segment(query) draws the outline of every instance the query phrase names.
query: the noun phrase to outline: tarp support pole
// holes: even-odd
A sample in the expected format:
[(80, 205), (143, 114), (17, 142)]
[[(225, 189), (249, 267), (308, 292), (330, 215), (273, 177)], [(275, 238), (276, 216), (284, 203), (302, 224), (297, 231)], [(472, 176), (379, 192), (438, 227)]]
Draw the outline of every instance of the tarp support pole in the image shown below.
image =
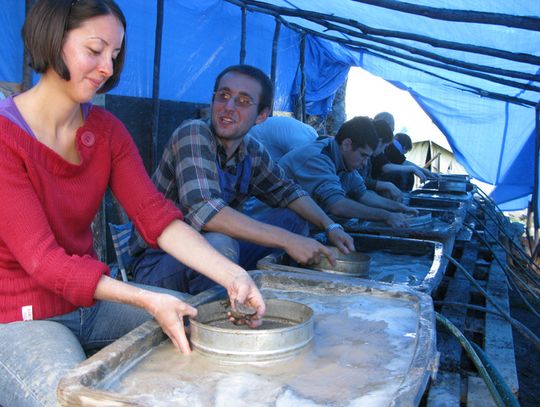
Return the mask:
[(342, 38), (337, 38), (327, 34), (318, 32), (307, 28), (303, 28), (306, 32), (314, 36), (332, 41), (336, 43), (359, 47), (364, 50), (375, 51), (381, 52), (387, 55), (391, 55), (402, 59), (419, 63), (424, 65), (431, 66), (463, 74), (488, 80), (492, 82), (514, 87), (515, 88), (540, 92), (540, 87), (526, 83), (509, 80), (496, 76), (457, 66), (445, 64), (445, 63), (435, 61), (431, 59), (419, 58), (374, 45), (372, 45), (359, 41)]
[(155, 48), (154, 57), (153, 78), (152, 101), (153, 112), (152, 117), (152, 138), (151, 171), (152, 173), (157, 166), (158, 160), (157, 154), (158, 146), (159, 122), (159, 98), (160, 76), (161, 55), (162, 41), (164, 0), (158, 0), (157, 3), (156, 29), (155, 36)]
[(533, 16), (517, 16), (497, 13), (468, 10), (446, 9), (419, 5), (403, 2), (397, 2), (394, 0), (352, 0), (361, 3), (368, 4), (391, 9), (434, 19), (472, 23), (489, 24), (498, 25), (517, 28), (538, 31), (539, 19)]
[(306, 121), (306, 108), (305, 97), (306, 89), (305, 66), (305, 53), (306, 39), (305, 33), (302, 33), (300, 43), (300, 65), (301, 79), (300, 92), (301, 114), (301, 121), (305, 123)]
[(535, 158), (535, 174), (533, 190), (533, 198), (534, 220), (534, 224), (535, 230), (538, 230), (540, 226), (540, 216), (539, 212), (540, 206), (540, 198), (539, 194), (540, 184), (540, 130), (540, 102), (537, 102), (535, 110), (535, 131), (536, 129), (534, 160)]
[[(23, 57), (22, 76), (21, 91), (25, 91), (32, 87), (32, 74), (33, 70), (29, 65), (30, 59), (29, 54), (25, 46), (23, 52)], [(33, 5), (35, 0), (25, 0), (25, 14), (27, 15), (29, 11)]]
[[(540, 81), (540, 75), (516, 71), (478, 64), (471, 63), (452, 58), (445, 57), (439, 54), (421, 49), (417, 47), (407, 45), (393, 40), (389, 40), (383, 37), (391, 36), (391, 34), (381, 35), (382, 37), (362, 33), (352, 29), (348, 29), (342, 26), (318, 19), (310, 20), (322, 25), (331, 30), (340, 32), (349, 36), (367, 40), (406, 51), (411, 54), (458, 67), (461, 68), (480, 71), (508, 77), (522, 79), (530, 81)], [(370, 44), (360, 42), (359, 45), (367, 48), (371, 48)], [(432, 39), (431, 44), (436, 47), (438, 43), (437, 39)], [(381, 49), (380, 46), (372, 49)]]
[[(477, 46), (439, 39), (407, 32), (391, 30), (384, 30), (371, 27), (354, 20), (318, 12), (287, 8), (266, 3), (263, 7), (258, 0), (242, 0), (243, 7), (247, 6), (250, 10), (280, 17), (285, 25), (296, 31), (302, 30), (311, 31), (313, 34), (318, 32), (300, 27), (296, 24), (292, 23), (288, 23), (282, 18), (286, 16), (299, 17), (326, 26), (331, 21), (337, 23), (341, 26), (337, 31), (344, 32), (351, 32), (344, 28), (349, 25), (359, 31), (355, 35), (371, 41), (379, 42), (380, 37), (388, 37), (397, 38), (430, 44), (432, 47), (450, 49), (487, 55), (519, 62), (527, 63), (535, 65), (539, 64), (540, 58), (533, 54), (515, 53), (494, 48), (481, 46)], [(239, 0), (226, 0), (236, 5)], [(533, 24), (538, 25), (538, 18), (532, 18), (536, 20)], [(333, 36), (328, 36), (333, 40), (338, 37)], [(393, 5), (398, 2), (392, 0)], [(362, 0), (356, 0), (355, 1), (362, 2)], [(534, 27), (534, 31), (539, 30)], [(359, 34), (364, 32), (364, 36)], [(343, 41), (348, 41), (340, 37)]]
[(535, 103), (527, 100), (498, 93), (490, 92), (484, 90), (480, 88), (456, 81), (450, 79), (441, 75), (436, 74), (395, 59), (382, 54), (377, 53), (370, 51), (365, 51), (360, 48), (357, 50), (368, 53), (367, 52), (380, 58), (391, 62), (423, 73), (430, 76), (455, 84), (464, 88), (463, 90), (480, 96), (504, 101), (510, 103), (526, 106), (530, 106), (532, 107), (536, 105)]
[(240, 55), (240, 64), (244, 64), (245, 63), (246, 51), (246, 29), (247, 11), (246, 7), (242, 7), (241, 10), (242, 10), (241, 19), (241, 34)]
[(272, 45), (271, 66), (271, 81), (275, 90), (276, 78), (277, 56), (281, 23), (279, 19), (275, 19), (275, 27)]

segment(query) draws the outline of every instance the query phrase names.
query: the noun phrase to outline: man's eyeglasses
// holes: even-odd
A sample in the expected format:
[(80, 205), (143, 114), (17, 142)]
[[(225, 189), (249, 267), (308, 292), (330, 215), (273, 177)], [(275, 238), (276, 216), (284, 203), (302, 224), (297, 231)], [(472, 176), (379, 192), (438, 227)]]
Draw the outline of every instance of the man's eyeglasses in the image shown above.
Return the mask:
[(226, 103), (232, 99), (236, 107), (243, 108), (247, 108), (251, 106), (257, 104), (247, 95), (242, 95), (242, 94), (234, 96), (229, 92), (224, 90), (214, 92), (214, 100), (220, 103)]

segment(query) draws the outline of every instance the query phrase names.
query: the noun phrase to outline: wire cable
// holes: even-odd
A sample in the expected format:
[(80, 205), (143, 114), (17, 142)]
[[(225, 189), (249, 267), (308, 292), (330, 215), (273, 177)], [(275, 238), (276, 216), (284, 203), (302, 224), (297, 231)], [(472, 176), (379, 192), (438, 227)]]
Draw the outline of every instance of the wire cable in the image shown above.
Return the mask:
[[(540, 297), (533, 291), (531, 289), (519, 276), (515, 274), (513, 270), (507, 266), (502, 264), (502, 262), (498, 258), (495, 253), (492, 246), (479, 234), (477, 235), (487, 247), (493, 255), (495, 259), (501, 268), (505, 273), (509, 279), (508, 280), (512, 287), (517, 293), (520, 297), (520, 298), (533, 313), (540, 319), (540, 315), (524, 296), (515, 283), (512, 277), (520, 282), (522, 286), (536, 301), (540, 301)], [(475, 233), (474, 229), (472, 233)]]
[[(499, 312), (504, 319), (511, 323), (512, 317), (505, 311), (502, 308), (479, 284), (467, 270), (458, 262), (452, 257), (447, 254), (443, 254), (444, 258), (445, 257), (461, 271), (469, 280), (484, 296)], [(533, 345), (540, 350), (540, 341), (533, 341)], [(517, 325), (515, 329), (520, 329)], [(528, 333), (522, 332), (526, 335)]]
[[(523, 267), (518, 259), (491, 233), (488, 229), (485, 224), (472, 213), (468, 211), (482, 227), (483, 226), (485, 232), (506, 252), (524, 273), (526, 275), (532, 280), (539, 289), (540, 287), (539, 277), (535, 274), (531, 274), (532, 272), (528, 269)], [(470, 229), (480, 237), (482, 238), (484, 242), (489, 245), (486, 239), (482, 237), (478, 231), (465, 224), (464, 226)], [(527, 256), (524, 252), (523, 255)], [(506, 237), (511, 240), (508, 236)], [(534, 264), (533, 262), (529, 264)]]
[[(510, 316), (510, 321), (508, 321), (514, 328), (533, 344), (540, 349), (540, 338), (531, 331), (528, 327), (518, 320)], [(446, 301), (434, 301), (434, 304), (440, 305), (455, 306), (459, 306), (482, 312), (489, 313), (493, 314), (504, 319), (504, 315), (494, 310), (486, 308), (486, 307), (458, 302)]]
[[(540, 267), (534, 262), (532, 257), (525, 252), (522, 247), (515, 243), (513, 239), (506, 233), (505, 226), (501, 219), (506, 219), (505, 215), (502, 212), (491, 198), (487, 197), (494, 208), (498, 209), (500, 213), (499, 214), (495, 213), (495, 218), (489, 217), (501, 226), (499, 229), (507, 238), (508, 240), (513, 246), (521, 255), (525, 257), (525, 262), (529, 263), (529, 264), (534, 266), (540, 272)], [(485, 226), (485, 224), (477, 217), (473, 213), (468, 211), (474, 218)], [(487, 213), (485, 210), (490, 206), (486, 205), (480, 205), (480, 209)]]

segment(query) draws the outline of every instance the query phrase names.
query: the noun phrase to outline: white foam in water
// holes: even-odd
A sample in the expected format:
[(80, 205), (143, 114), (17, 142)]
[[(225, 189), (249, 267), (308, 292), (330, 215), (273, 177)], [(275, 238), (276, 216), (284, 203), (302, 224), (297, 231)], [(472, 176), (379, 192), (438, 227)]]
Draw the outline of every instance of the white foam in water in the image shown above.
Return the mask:
[(254, 374), (245, 372), (237, 372), (236, 374), (223, 378), (217, 382), (215, 393), (215, 407), (250, 407), (255, 405), (259, 405), (265, 400), (274, 400), (281, 389), (276, 386), (275, 382)]
[(310, 346), (294, 359), (280, 362), (236, 365), (224, 364), (195, 352), (186, 356), (175, 350), (168, 340), (158, 346), (129, 371), (109, 384), (108, 390), (127, 395), (139, 395), (138, 399), (154, 406), (186, 406), (193, 407), (213, 405), (221, 407), (274, 406), (316, 407), (329, 405), (342, 406), (374, 406), (389, 405), (408, 371), (415, 350), (416, 340), (414, 333), (418, 318), (414, 304), (407, 300), (366, 294), (352, 295), (317, 295), (312, 293), (276, 291), (266, 292), (266, 298), (281, 298), (301, 302), (313, 307), (315, 315), (315, 336)]
[[(414, 340), (416, 338), (415, 331), (417, 324), (416, 318), (411, 318), (411, 312), (408, 307), (384, 304), (384, 301), (375, 297), (368, 302), (352, 303), (348, 308), (348, 313), (351, 318), (363, 318), (372, 321), (392, 321), (392, 323), (387, 325), (386, 330), (389, 340), (395, 347), (399, 347), (401, 340), (400, 336), (408, 337)], [(400, 371), (410, 362), (403, 358), (398, 359), (396, 358), (393, 363), (389, 363), (386, 367), (394, 371)]]
[(379, 389), (371, 391), (364, 395), (352, 401), (347, 407), (375, 407), (384, 406), (389, 404), (388, 393), (392, 393), (395, 392), (388, 388), (386, 389)]
[(322, 407), (325, 405), (318, 404), (311, 400), (307, 400), (303, 398), (298, 397), (291, 389), (286, 389), (277, 399), (275, 405), (277, 407), (292, 407), (290, 406), (299, 407)]

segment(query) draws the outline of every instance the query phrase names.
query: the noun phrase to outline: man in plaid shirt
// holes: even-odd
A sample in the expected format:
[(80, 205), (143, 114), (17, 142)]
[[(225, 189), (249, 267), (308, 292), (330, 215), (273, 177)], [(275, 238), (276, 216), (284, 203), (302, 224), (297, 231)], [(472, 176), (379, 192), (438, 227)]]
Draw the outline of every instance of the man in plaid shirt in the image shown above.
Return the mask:
[[(248, 270), (254, 268), (259, 259), (276, 250), (284, 250), (299, 263), (310, 264), (318, 262), (322, 254), (334, 262), (334, 256), (326, 247), (315, 240), (307, 237), (309, 222), (327, 233), (328, 239), (344, 253), (354, 250), (353, 240), (339, 225), (334, 223), (298, 185), (287, 179), (282, 169), (272, 160), (264, 147), (252, 138), (243, 140), (251, 127), (264, 121), (269, 115), (273, 101), (273, 86), (267, 75), (258, 69), (248, 65), (237, 65), (226, 68), (216, 79), (212, 101), (210, 122), (193, 120), (182, 123), (174, 132), (152, 179), (159, 190), (182, 210), (186, 222), (199, 231), (204, 232), (207, 239), (216, 249)], [(215, 284), (210, 280), (161, 251), (145, 247), (135, 233), (131, 240), (131, 255), (138, 257), (131, 268), (135, 282), (174, 289), (195, 294)], [(242, 204), (252, 195), (274, 208), (255, 218), (242, 214)]]

